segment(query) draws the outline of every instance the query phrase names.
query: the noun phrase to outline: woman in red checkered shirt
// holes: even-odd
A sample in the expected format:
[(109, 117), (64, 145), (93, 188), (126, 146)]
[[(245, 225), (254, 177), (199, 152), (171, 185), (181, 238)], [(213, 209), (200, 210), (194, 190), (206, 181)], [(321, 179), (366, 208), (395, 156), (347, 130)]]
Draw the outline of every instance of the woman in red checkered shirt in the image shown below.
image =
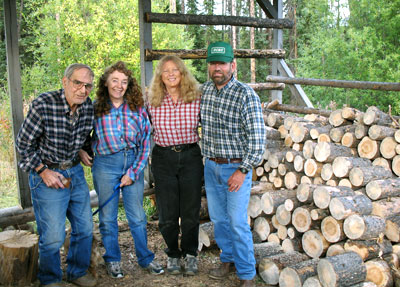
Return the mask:
[[(200, 92), (198, 84), (181, 59), (175, 56), (165, 56), (159, 62), (150, 86), (147, 108), (149, 112), (153, 130), (153, 137), (155, 145), (152, 151), (152, 170), (155, 182), (156, 201), (159, 214), (159, 227), (167, 246), (165, 251), (168, 255), (167, 270), (170, 274), (181, 274), (181, 258), (183, 258), (183, 272), (188, 275), (194, 275), (198, 272), (197, 261), (199, 218), (203, 172), (203, 165), (200, 148), (198, 143), (200, 139), (198, 131), (200, 116)], [(182, 235), (180, 245), (178, 241), (180, 230)]]

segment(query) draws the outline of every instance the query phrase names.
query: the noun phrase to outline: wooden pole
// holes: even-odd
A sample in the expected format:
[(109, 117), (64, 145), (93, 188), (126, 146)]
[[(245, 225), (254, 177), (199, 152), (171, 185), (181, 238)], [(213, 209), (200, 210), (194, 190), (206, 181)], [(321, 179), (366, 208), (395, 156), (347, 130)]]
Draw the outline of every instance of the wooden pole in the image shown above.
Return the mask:
[(217, 15), (203, 15), (181, 14), (175, 14), (155, 13), (149, 12), (145, 14), (146, 22), (153, 23), (170, 23), (174, 24), (195, 25), (224, 25), (241, 26), (261, 28), (291, 29), (294, 24), (292, 20), (286, 19), (264, 19), (248, 17), (227, 16)]
[(316, 86), (326, 86), (338, 88), (366, 89), (376, 90), (393, 91), (400, 91), (400, 83), (384, 82), (376, 82), (358, 81), (336, 80), (317, 79), (309, 78), (294, 78), (275, 76), (270, 75), (266, 78), (268, 82), (279, 82), (289, 84), (313, 85)]

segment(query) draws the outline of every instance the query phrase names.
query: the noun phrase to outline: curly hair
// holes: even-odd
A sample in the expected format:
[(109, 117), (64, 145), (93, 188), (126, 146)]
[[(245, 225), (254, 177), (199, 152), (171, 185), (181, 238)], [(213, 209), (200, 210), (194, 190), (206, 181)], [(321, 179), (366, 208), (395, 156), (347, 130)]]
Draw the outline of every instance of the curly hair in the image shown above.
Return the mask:
[(143, 95), (142, 94), (141, 89), (136, 80), (132, 75), (132, 71), (128, 69), (123, 61), (119, 61), (106, 68), (104, 72), (100, 78), (98, 84), (98, 89), (96, 93), (96, 99), (94, 103), (95, 113), (95, 117), (100, 117), (109, 113), (111, 109), (110, 99), (108, 89), (105, 85), (108, 78), (115, 70), (124, 74), (128, 77), (128, 84), (127, 89), (123, 97), (127, 101), (129, 108), (133, 111), (140, 107), (144, 105)]
[(149, 92), (149, 103), (154, 107), (159, 107), (161, 104), (166, 92), (166, 88), (162, 80), (162, 75), (163, 67), (166, 62), (171, 61), (176, 65), (181, 74), (180, 91), (180, 97), (185, 103), (189, 103), (199, 98), (200, 94), (199, 84), (179, 57), (172, 55), (168, 55), (161, 58), (156, 68), (150, 85)]

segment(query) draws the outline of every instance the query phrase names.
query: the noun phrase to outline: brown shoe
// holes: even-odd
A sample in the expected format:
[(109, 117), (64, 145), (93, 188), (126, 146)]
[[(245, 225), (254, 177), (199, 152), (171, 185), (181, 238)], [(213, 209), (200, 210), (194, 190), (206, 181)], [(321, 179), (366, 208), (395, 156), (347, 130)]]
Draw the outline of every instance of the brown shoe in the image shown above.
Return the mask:
[(211, 269), (209, 273), (209, 277), (213, 279), (220, 280), (224, 278), (228, 275), (230, 271), (231, 263), (229, 262), (222, 262), (218, 268)]
[(240, 284), (239, 287), (255, 287), (255, 284), (253, 279), (251, 280), (240, 280)]
[(87, 274), (83, 276), (76, 279), (69, 281), (72, 283), (79, 286), (84, 287), (92, 287), (96, 286), (97, 282), (96, 280), (91, 274), (87, 273)]

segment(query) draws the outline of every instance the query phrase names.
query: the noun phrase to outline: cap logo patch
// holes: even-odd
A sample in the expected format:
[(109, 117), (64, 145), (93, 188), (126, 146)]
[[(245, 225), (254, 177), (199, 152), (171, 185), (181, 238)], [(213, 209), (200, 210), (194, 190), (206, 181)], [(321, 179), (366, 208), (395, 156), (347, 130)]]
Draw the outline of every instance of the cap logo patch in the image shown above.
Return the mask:
[(225, 52), (225, 47), (212, 47), (211, 49), (211, 53), (214, 54), (224, 54)]

